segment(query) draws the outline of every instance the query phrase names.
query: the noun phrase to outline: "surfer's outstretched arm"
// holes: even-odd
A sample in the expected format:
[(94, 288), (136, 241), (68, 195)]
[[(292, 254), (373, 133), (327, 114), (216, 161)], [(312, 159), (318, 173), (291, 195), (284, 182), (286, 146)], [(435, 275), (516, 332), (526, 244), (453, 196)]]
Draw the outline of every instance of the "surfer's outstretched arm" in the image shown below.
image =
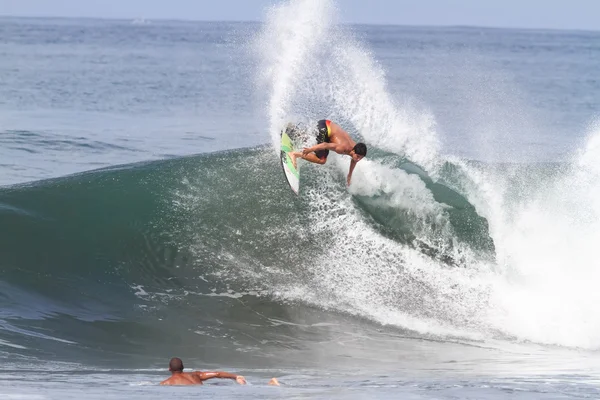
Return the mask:
[(349, 170), (347, 178), (347, 186), (350, 186), (351, 182), (351, 178), (355, 167), (357, 163), (358, 162), (353, 159), (351, 161)]

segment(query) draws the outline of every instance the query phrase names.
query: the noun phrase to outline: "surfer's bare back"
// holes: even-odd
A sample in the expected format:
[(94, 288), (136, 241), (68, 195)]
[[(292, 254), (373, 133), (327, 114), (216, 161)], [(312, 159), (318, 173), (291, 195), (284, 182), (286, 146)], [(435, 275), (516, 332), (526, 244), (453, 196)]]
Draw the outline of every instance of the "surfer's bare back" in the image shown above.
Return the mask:
[(304, 148), (302, 152), (290, 152), (289, 154), (295, 167), (297, 157), (318, 164), (325, 164), (330, 150), (343, 155), (348, 155), (352, 158), (347, 178), (347, 185), (350, 185), (353, 171), (356, 165), (367, 153), (367, 146), (363, 143), (356, 143), (351, 139), (350, 135), (337, 124), (329, 120), (320, 120), (317, 124), (317, 145), (308, 148)]

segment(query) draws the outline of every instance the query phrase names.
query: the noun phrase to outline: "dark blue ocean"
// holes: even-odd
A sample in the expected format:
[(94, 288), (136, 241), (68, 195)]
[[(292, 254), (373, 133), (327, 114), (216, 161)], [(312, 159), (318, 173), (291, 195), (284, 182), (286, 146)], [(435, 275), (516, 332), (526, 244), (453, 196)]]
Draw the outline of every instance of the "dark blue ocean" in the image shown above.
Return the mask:
[[(0, 17), (0, 399), (212, 397), (216, 398), (538, 399), (600, 398), (600, 266), (596, 252), (600, 234), (600, 32), (459, 27), (340, 25), (333, 1), (290, 0), (266, 11), (264, 22), (203, 22)], [(323, 117), (334, 120), (369, 147), (368, 157), (357, 165), (351, 187), (344, 185), (349, 159), (333, 154), (325, 166), (301, 164), (301, 190), (297, 198), (288, 187), (279, 163), (278, 136), (287, 121), (310, 126)], [(202, 387), (171, 388), (156, 385), (168, 376), (168, 359), (180, 356), (188, 369), (231, 371), (245, 375), (251, 385), (243, 387), (228, 381), (211, 381)], [(270, 377), (278, 377), (282, 387), (267, 387)]]

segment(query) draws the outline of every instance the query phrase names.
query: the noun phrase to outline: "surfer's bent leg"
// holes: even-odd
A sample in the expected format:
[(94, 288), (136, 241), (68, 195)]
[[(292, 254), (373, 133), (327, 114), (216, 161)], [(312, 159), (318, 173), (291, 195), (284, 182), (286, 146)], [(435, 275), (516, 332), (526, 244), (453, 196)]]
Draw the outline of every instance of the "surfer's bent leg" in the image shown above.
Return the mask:
[[(289, 154), (292, 160), (293, 165), (297, 168), (297, 159), (298, 157), (313, 163), (322, 164), (320, 165), (325, 164), (327, 160), (327, 156), (319, 158), (315, 152), (304, 155), (303, 154), (302, 152), (290, 152)], [(323, 150), (328, 153), (329, 151), (327, 150)], [(321, 151), (317, 152), (321, 154)]]
[[(329, 150), (318, 150), (318, 151), (304, 155), (302, 152), (297, 152), (289, 153), (292, 160), (293, 165), (297, 168), (297, 158), (299, 157), (310, 162), (322, 165), (326, 163), (329, 154)], [(331, 129), (330, 127), (331, 121), (327, 120), (318, 120), (317, 125), (316, 138), (317, 144), (330, 142), (330, 135)]]

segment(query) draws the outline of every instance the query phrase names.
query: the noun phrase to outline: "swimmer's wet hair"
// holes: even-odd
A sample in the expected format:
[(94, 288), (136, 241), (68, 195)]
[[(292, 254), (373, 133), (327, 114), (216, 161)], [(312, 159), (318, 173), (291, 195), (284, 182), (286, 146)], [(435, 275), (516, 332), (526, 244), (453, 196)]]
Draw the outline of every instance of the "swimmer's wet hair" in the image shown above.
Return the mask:
[(353, 149), (354, 151), (357, 155), (366, 156), (367, 152), (367, 148), (365, 144), (361, 142), (355, 145)]
[(182, 360), (179, 358), (175, 357), (171, 359), (169, 363), (169, 371), (171, 371), (178, 372), (176, 371), (182, 372), (184, 368)]

